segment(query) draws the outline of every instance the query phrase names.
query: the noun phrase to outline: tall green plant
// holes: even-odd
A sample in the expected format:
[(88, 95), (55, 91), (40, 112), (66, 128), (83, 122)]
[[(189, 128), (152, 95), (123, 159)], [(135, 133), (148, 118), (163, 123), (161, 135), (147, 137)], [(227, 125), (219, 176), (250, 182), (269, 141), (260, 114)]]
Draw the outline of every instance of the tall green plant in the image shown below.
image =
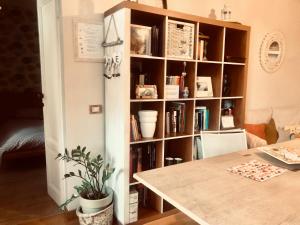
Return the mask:
[[(69, 152), (66, 148), (64, 154), (58, 154), (56, 158), (57, 159), (66, 161), (67, 163), (72, 162), (74, 163), (73, 166), (79, 165), (84, 168), (83, 172), (80, 168), (75, 172), (70, 172), (65, 174), (64, 177), (65, 179), (69, 178), (74, 177), (80, 178), (82, 181), (81, 185), (74, 187), (78, 194), (78, 195), (73, 194), (70, 198), (65, 201), (60, 207), (64, 207), (68, 205), (72, 201), (80, 196), (87, 199), (94, 200), (101, 199), (107, 197), (106, 191), (104, 187), (106, 182), (111, 176), (116, 169), (112, 168), (107, 163), (103, 169), (104, 161), (100, 154), (95, 157), (91, 158), (90, 156), (91, 152), (86, 152), (86, 147), (81, 148), (79, 145), (77, 148), (70, 151)], [(102, 179), (101, 176), (101, 169), (102, 171)]]

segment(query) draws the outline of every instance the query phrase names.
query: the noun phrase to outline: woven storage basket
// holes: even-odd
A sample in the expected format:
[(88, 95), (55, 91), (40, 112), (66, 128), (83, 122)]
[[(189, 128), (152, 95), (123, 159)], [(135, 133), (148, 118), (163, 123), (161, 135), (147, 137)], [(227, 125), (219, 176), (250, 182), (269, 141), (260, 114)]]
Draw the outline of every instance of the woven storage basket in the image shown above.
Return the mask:
[(193, 59), (194, 49), (194, 30), (195, 25), (191, 23), (179, 22), (181, 21), (168, 20), (168, 39), (167, 56), (170, 57), (182, 58), (189, 59)]
[(89, 214), (85, 214), (81, 212), (81, 207), (77, 208), (76, 213), (79, 219), (80, 225), (112, 225), (113, 219), (113, 203), (105, 209), (101, 211), (94, 213)]

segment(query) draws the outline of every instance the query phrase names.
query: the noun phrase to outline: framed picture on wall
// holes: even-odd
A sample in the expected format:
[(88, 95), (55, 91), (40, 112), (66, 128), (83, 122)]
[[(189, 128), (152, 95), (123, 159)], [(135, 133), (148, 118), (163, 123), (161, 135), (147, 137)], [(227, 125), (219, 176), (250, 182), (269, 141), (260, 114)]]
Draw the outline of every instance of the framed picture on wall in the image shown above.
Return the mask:
[(104, 51), (102, 47), (99, 43), (103, 43), (103, 23), (99, 22), (100, 21), (78, 18), (73, 18), (73, 28), (74, 50), (74, 57), (75, 61), (90, 62), (104, 62)]

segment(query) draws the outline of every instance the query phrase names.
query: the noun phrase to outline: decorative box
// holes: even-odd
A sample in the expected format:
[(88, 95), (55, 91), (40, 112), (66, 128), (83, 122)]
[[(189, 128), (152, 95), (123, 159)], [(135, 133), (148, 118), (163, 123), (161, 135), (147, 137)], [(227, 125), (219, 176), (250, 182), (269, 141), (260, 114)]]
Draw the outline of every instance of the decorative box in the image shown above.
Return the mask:
[(166, 99), (178, 99), (179, 97), (179, 85), (166, 85)]
[(129, 196), (129, 223), (132, 223), (137, 221), (138, 219), (138, 194), (137, 190), (131, 190)]
[(191, 23), (179, 22), (180, 21), (169, 20), (168, 23), (168, 37), (167, 52), (167, 56), (170, 57), (180, 58), (187, 59), (193, 59), (194, 47), (194, 33), (195, 25)]

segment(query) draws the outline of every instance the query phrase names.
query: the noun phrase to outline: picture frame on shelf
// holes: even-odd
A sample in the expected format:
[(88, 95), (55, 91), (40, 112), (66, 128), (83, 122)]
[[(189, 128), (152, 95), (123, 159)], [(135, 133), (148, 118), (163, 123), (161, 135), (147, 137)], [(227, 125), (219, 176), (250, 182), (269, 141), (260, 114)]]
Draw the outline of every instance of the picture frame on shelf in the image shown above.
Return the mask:
[(132, 24), (131, 27), (131, 43), (130, 50), (131, 54), (146, 55), (151, 55), (151, 27), (139, 25)]
[(157, 99), (158, 97), (157, 90), (157, 86), (155, 85), (136, 85), (136, 99)]
[(196, 97), (213, 97), (213, 93), (212, 82), (211, 77), (207, 76), (199, 76), (197, 77), (196, 86), (197, 88), (196, 93)]

